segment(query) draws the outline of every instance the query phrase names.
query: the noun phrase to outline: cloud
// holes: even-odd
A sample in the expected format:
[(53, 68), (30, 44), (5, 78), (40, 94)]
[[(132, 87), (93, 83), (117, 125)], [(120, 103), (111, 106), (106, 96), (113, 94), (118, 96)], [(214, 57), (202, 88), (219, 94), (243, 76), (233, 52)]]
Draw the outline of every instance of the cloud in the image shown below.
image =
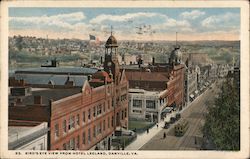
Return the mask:
[(34, 27), (39, 28), (47, 29), (55, 27), (54, 29), (61, 29), (68, 30), (72, 30), (80, 26), (83, 27), (87, 27), (87, 25), (83, 24), (82, 21), (86, 18), (84, 14), (81, 12), (74, 12), (76, 13), (62, 14), (61, 14), (50, 16), (45, 15), (41, 16), (21, 17), (10, 17), (9, 20), (11, 26), (16, 27), (24, 27), (26, 26), (30, 28)]
[(209, 28), (214, 29), (219, 27), (222, 28), (229, 28), (234, 27), (235, 29), (236, 24), (239, 24), (240, 15), (239, 14), (227, 12), (227, 13), (219, 15), (215, 15), (208, 17), (201, 22), (201, 25), (206, 28)]
[(123, 22), (133, 21), (134, 20), (144, 18), (154, 18), (152, 17), (159, 18), (167, 18), (167, 16), (157, 13), (149, 13), (143, 12), (140, 12), (136, 13), (128, 13), (124, 15), (116, 15), (106, 14), (102, 14), (90, 20), (90, 23), (94, 24), (98, 24), (102, 23), (106, 21)]
[(197, 10), (193, 10), (190, 12), (184, 12), (179, 15), (185, 19), (195, 19), (201, 16), (205, 15), (205, 12), (204, 12)]
[(180, 21), (170, 18), (168, 19), (167, 20), (163, 25), (169, 27), (190, 27), (191, 25), (188, 21), (184, 20), (180, 20)]
[[(171, 18), (164, 14), (152, 12), (140, 12), (136, 13), (129, 13), (122, 15), (101, 14), (94, 18), (90, 20), (90, 24), (94, 25), (97, 30), (104, 30), (105, 33), (110, 28), (106, 29), (107, 27), (111, 25), (115, 27), (115, 31), (121, 30), (122, 33), (126, 33), (135, 34), (138, 32), (138, 27), (139, 27), (143, 28), (141, 30), (145, 36), (153, 31), (156, 31), (157, 33), (168, 32), (174, 32), (178, 31), (176, 29), (187, 32), (192, 32), (194, 29), (191, 28), (191, 24), (186, 20), (178, 20)], [(150, 29), (148, 29), (148, 26), (150, 26)]]

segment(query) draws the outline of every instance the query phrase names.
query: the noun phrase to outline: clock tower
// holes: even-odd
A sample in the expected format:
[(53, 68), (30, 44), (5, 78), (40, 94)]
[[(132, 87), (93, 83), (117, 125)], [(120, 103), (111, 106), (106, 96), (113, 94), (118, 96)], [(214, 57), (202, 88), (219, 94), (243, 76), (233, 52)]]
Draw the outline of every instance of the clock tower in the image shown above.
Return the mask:
[(117, 54), (118, 45), (117, 42), (116, 38), (112, 35), (112, 30), (110, 36), (106, 42), (105, 47), (105, 57), (104, 66), (104, 70), (109, 73), (112, 74), (113, 78), (114, 84), (118, 85), (121, 75), (119, 65)]

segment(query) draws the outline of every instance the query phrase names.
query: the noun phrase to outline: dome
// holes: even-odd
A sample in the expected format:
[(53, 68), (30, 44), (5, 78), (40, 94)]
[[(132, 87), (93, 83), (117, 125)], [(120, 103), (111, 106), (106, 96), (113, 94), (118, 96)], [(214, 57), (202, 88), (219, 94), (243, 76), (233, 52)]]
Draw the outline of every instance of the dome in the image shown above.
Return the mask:
[(182, 53), (179, 48), (175, 48), (171, 53), (170, 58), (172, 62), (175, 62), (180, 64), (181, 63)]
[(98, 71), (92, 75), (92, 79), (104, 79), (104, 77), (107, 81), (108, 82), (112, 82), (112, 79), (110, 79), (109, 74), (106, 72), (102, 70), (100, 70)]
[(114, 47), (118, 47), (117, 41), (115, 37), (112, 35), (111, 35), (106, 42), (105, 47), (107, 48)]

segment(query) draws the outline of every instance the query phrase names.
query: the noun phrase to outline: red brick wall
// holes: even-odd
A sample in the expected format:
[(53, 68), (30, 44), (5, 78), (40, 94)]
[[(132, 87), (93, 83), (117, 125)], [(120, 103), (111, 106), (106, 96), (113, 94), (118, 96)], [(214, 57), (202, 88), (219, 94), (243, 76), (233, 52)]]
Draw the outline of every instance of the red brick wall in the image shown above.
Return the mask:
[[(90, 94), (82, 93), (77, 94), (52, 103), (51, 112), (52, 112), (51, 117), (51, 149), (53, 150), (57, 149), (62, 150), (63, 148), (63, 144), (69, 143), (70, 139), (75, 138), (76, 141), (79, 135), (80, 140), (79, 149), (83, 150), (87, 150), (106, 137), (110, 135), (114, 131), (114, 127), (112, 127), (112, 115), (116, 119), (114, 113), (121, 112), (123, 111), (125, 113), (126, 108), (126, 118), (120, 123), (127, 123), (128, 119), (128, 101), (127, 99), (117, 103), (114, 112), (114, 107), (112, 107), (112, 98), (114, 95), (111, 90), (113, 89), (118, 91), (120, 95), (125, 93), (127, 94), (128, 90), (121, 90), (122, 87), (128, 88), (127, 82), (124, 82), (123, 84), (116, 86), (112, 84), (95, 88), (91, 90)], [(102, 125), (102, 132), (95, 137), (93, 137), (93, 130), (94, 126), (97, 126), (101, 121)], [(93, 111), (94, 107), (96, 107), (102, 103), (102, 113), (97, 117), (93, 117)], [(75, 116), (75, 129), (68, 131), (69, 120), (71, 116)], [(59, 136), (57, 139), (55, 136), (55, 125), (58, 124), (59, 130)], [(91, 141), (92, 142), (88, 143), (88, 131), (89, 127), (91, 130)], [(64, 134), (63, 123), (65, 119), (67, 124), (67, 130)], [(76, 118), (79, 113), (80, 120), (79, 118), (79, 126), (76, 126)], [(91, 118), (88, 122), (88, 112), (89, 108), (91, 111)], [(83, 137), (83, 132), (85, 132), (85, 144), (82, 143)], [(83, 123), (83, 112), (85, 112), (85, 123)], [(105, 132), (103, 129), (103, 125), (105, 119)], [(108, 129), (108, 127), (108, 120), (110, 125)], [(108, 91), (107, 87), (109, 85), (109, 91)], [(104, 104), (105, 106), (105, 113), (104, 110)]]

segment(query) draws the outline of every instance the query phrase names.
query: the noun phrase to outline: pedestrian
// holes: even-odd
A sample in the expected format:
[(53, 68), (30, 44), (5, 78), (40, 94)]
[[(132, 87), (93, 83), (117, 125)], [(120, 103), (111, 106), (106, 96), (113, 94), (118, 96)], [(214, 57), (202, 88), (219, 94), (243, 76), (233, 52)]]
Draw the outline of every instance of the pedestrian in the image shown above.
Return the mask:
[(147, 133), (149, 133), (149, 129), (147, 127)]
[(197, 140), (195, 135), (195, 146), (197, 144)]
[(166, 133), (164, 131), (163, 138), (164, 140), (166, 137)]
[(157, 127), (158, 129), (158, 125), (157, 123)]

